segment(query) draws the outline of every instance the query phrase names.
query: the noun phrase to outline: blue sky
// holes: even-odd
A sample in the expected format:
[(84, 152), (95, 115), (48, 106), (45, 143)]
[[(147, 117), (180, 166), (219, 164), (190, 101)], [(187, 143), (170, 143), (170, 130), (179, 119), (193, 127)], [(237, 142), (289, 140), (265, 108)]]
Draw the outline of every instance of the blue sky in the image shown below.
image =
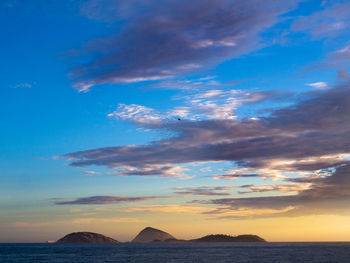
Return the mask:
[[(0, 208), (4, 215), (0, 221), (0, 229), (14, 229), (18, 235), (12, 241), (36, 241), (27, 234), (41, 226), (42, 240), (61, 235), (64, 227), (49, 235), (46, 228), (53, 224), (51, 215), (62, 218), (63, 222), (72, 222), (85, 217), (91, 221), (78, 226), (84, 228), (94, 227), (101, 218), (132, 218), (141, 224), (152, 224), (151, 213), (177, 213), (179, 207), (195, 206), (199, 218), (218, 224), (225, 220), (295, 216), (335, 214), (346, 217), (350, 211), (343, 205), (350, 197), (342, 188), (350, 184), (347, 176), (349, 164), (347, 104), (350, 97), (348, 88), (350, 4), (346, 1), (265, 1), (215, 0), (198, 1), (188, 4), (184, 1), (141, 1), (84, 0), (43, 1), (5, 0), (0, 2), (1, 40), (0, 116), (2, 125), (0, 132)], [(62, 216), (75, 209), (93, 211), (94, 219), (85, 213), (72, 213)], [(118, 210), (121, 206), (143, 212), (138, 214)], [(9, 240), (9, 232), (4, 232), (2, 241)], [(101, 207), (110, 207), (110, 211), (98, 212)], [(310, 197), (318, 195), (323, 204)], [(245, 211), (246, 215), (237, 216), (237, 211)], [(144, 201), (150, 207), (141, 209)], [(157, 211), (148, 208), (161, 205)]]

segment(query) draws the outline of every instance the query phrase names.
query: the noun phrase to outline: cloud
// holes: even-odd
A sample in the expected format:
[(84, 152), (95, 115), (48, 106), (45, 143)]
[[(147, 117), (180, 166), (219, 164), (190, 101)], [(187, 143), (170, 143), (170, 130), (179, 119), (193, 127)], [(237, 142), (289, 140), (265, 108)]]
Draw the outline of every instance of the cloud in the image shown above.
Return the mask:
[[(224, 208), (219, 208), (212, 211), (209, 213), (225, 218), (231, 217), (225, 214), (226, 211), (239, 211), (240, 209), (251, 210), (260, 209), (287, 210), (277, 214), (279, 216), (294, 216), (310, 214), (328, 214), (332, 213), (341, 214), (348, 214), (348, 203), (350, 200), (350, 194), (348, 190), (350, 185), (350, 164), (345, 164), (336, 168), (336, 171), (330, 176), (313, 180), (313, 185), (306, 189), (299, 191), (297, 195), (257, 197), (243, 198), (228, 198), (205, 201), (195, 201), (192, 203), (198, 203), (215, 204), (220, 206), (224, 206)], [(261, 217), (272, 216), (262, 212)]]
[(139, 197), (119, 196), (92, 196), (90, 197), (86, 197), (78, 198), (72, 201), (64, 201), (60, 200), (55, 202), (56, 205), (92, 205), (111, 204), (115, 204), (129, 202), (138, 202), (152, 200), (166, 198), (170, 198), (166, 196), (143, 196)]
[[(230, 119), (218, 120), (214, 119), (193, 121), (169, 122), (163, 123), (159, 128), (170, 130), (174, 136), (142, 145), (109, 147), (70, 153), (64, 157), (72, 160), (71, 165), (84, 167), (91, 165), (107, 166), (112, 168), (129, 167), (133, 169), (144, 169), (148, 167), (162, 167), (199, 162), (232, 162), (232, 168), (222, 175), (217, 175), (216, 179), (230, 178), (257, 177), (274, 180), (282, 180), (291, 185), (279, 184), (272, 186), (254, 186), (246, 187), (249, 193), (277, 191), (288, 192), (287, 196), (277, 196), (249, 198), (226, 198), (207, 202), (227, 209), (264, 209), (283, 210), (288, 208), (288, 214), (297, 214), (301, 211), (308, 213), (322, 213), (326, 211), (325, 207), (337, 212), (342, 212), (341, 204), (350, 201), (344, 190), (349, 178), (347, 172), (350, 159), (350, 118), (350, 88), (347, 83), (338, 87), (313, 91), (302, 95), (298, 103), (276, 110), (270, 111), (269, 115), (259, 117), (255, 119)], [(200, 193), (206, 190), (190, 189), (183, 188), (183, 192)], [(206, 95), (214, 96), (215, 91)], [(330, 206), (335, 203), (334, 209)], [(294, 192), (299, 194), (290, 195)]]
[(341, 48), (328, 54), (328, 60), (332, 62), (347, 61), (349, 61), (350, 59), (350, 44), (348, 44)]
[(244, 207), (233, 209), (229, 207), (222, 207), (212, 210), (204, 212), (203, 213), (203, 214), (210, 215), (210, 219), (238, 219), (251, 218), (270, 217), (274, 217), (283, 215), (296, 208), (292, 206), (287, 206), (289, 207), (272, 209), (264, 208), (256, 208), (252, 209), (248, 208), (244, 208)]
[(230, 195), (230, 193), (226, 190), (231, 190), (236, 188), (238, 187), (230, 186), (205, 186), (201, 187), (177, 187), (173, 188), (175, 194), (186, 195), (196, 195), (211, 196)]
[(205, 206), (176, 204), (169, 204), (165, 205), (152, 205), (132, 207), (120, 210), (127, 213), (136, 213), (140, 212), (145, 213), (165, 213), (188, 214), (200, 214), (209, 216), (208, 219), (238, 218), (240, 219), (250, 217), (274, 216), (286, 213), (294, 209), (292, 206), (284, 208), (278, 209), (263, 209), (258, 208), (254, 209), (245, 208), (241, 208), (234, 210), (227, 207), (221, 207), (213, 210), (213, 208)]
[(302, 31), (311, 34), (314, 39), (319, 39), (324, 38), (335, 37), (349, 32), (350, 18), (350, 3), (344, 2), (346, 3), (338, 3), (328, 7), (327, 5), (323, 10), (315, 12), (313, 14), (306, 16), (300, 18), (292, 24), (291, 28), (295, 31)]
[(82, 171), (83, 175), (86, 176), (92, 176), (100, 174), (100, 172), (92, 171)]
[(151, 165), (153, 166), (149, 166), (140, 168), (127, 167), (120, 170), (112, 173), (113, 176), (149, 176), (170, 177), (178, 177), (184, 179), (190, 179), (191, 177), (183, 173), (183, 172), (189, 170), (180, 166), (167, 166)]
[(254, 168), (264, 168), (263, 162), (270, 162), (274, 160), (302, 160), (306, 158), (350, 153), (350, 146), (347, 141), (350, 123), (348, 117), (350, 113), (350, 107), (348, 101), (350, 97), (350, 89), (345, 86), (333, 89), (315, 91), (306, 95), (304, 100), (294, 106), (273, 111), (269, 117), (262, 117), (258, 119), (228, 120), (213, 120), (170, 122), (164, 124), (160, 127), (174, 132), (177, 136), (154, 142), (147, 145), (109, 147), (70, 153), (63, 157), (73, 160), (71, 166), (79, 166), (98, 165), (107, 166), (112, 168), (125, 167), (143, 168), (152, 165), (165, 165), (179, 163), (189, 163), (199, 161), (237, 161)]
[(262, 174), (258, 173), (243, 173), (235, 172), (233, 173), (219, 174), (214, 176), (213, 179), (217, 180), (221, 179), (234, 180), (240, 178), (258, 177), (262, 177)]
[(119, 104), (117, 110), (109, 114), (108, 113), (108, 117), (112, 117), (119, 118), (123, 120), (133, 120), (133, 121), (141, 124), (145, 123), (146, 124), (151, 122), (152, 123), (159, 123), (162, 119), (163, 117), (153, 109), (141, 105), (131, 104), (132, 105)]
[(220, 179), (233, 180), (240, 178), (259, 177), (263, 179), (269, 179), (273, 181), (285, 178), (285, 175), (288, 171), (286, 162), (291, 162), (289, 161), (279, 161), (274, 160), (270, 161), (266, 161), (263, 165), (257, 165), (257, 162), (254, 167), (250, 167), (240, 166), (234, 168), (234, 169), (226, 171), (226, 174), (218, 174), (213, 177), (213, 179), (218, 180)]
[(257, 185), (244, 185), (239, 187), (247, 190), (242, 190), (238, 192), (241, 194), (258, 193), (273, 192), (277, 192), (294, 193), (294, 194), (309, 188), (311, 184), (309, 183), (302, 184), (298, 183), (292, 183), (287, 184), (283, 184), (265, 185), (255, 186)]
[(332, 168), (345, 163), (349, 160), (350, 156), (349, 154), (335, 154), (333, 155), (326, 155), (295, 159), (280, 159), (278, 158), (270, 160), (256, 160), (249, 163), (250, 167), (242, 166), (235, 167), (234, 169), (228, 171), (224, 174), (216, 175), (212, 178), (217, 180), (222, 179), (234, 180), (240, 178), (259, 177), (266, 180), (267, 179), (274, 181), (281, 179), (285, 181), (292, 180), (289, 182), (306, 182), (304, 181), (298, 181), (298, 178), (289, 179), (289, 176), (293, 176), (297, 173), (303, 176), (303, 180), (307, 178), (316, 178), (328, 176), (332, 173)]
[(189, 170), (188, 169), (180, 166), (170, 165), (149, 165), (141, 168), (129, 167), (120, 167), (116, 170), (112, 171), (101, 172), (91, 171), (82, 171), (82, 174), (85, 176), (103, 175), (114, 176), (148, 176), (171, 177), (176, 177), (182, 179), (188, 179), (193, 178), (185, 173), (184, 172)]
[(117, 109), (111, 113), (108, 114), (108, 117), (112, 117), (118, 119), (131, 121), (138, 125), (145, 126), (149, 128), (159, 128), (166, 122), (172, 121), (180, 119), (185, 120), (203, 120), (207, 119), (222, 120), (237, 119), (236, 112), (235, 112), (240, 106), (271, 100), (280, 100), (290, 97), (291, 94), (279, 90), (263, 91), (257, 91), (249, 92), (232, 89), (227, 90), (221, 89), (206, 89), (202, 90), (186, 91), (185, 93), (172, 99), (177, 100), (183, 105), (170, 109), (166, 112), (160, 112), (154, 109), (145, 106), (134, 104), (127, 105), (125, 104), (119, 104)]
[(36, 84), (34, 83), (21, 83), (17, 84), (10, 87), (14, 89), (25, 88), (31, 88)]
[(316, 82), (312, 83), (309, 83), (304, 85), (308, 86), (318, 89), (324, 89), (328, 88), (328, 84), (325, 82)]
[(236, 80), (236, 83), (226, 82), (227, 83), (222, 83), (218, 81), (217, 81), (215, 76), (204, 76), (206, 77), (196, 78), (189, 78), (181, 80), (182, 79), (160, 81), (155, 83), (144, 86), (144, 88), (152, 89), (157, 88), (161, 89), (184, 90), (195, 90), (224, 88), (230, 85), (236, 84), (241, 81), (245, 81), (243, 80)]
[(93, 40), (83, 52), (87, 55), (89, 62), (73, 68), (70, 74), (76, 87), (81, 91), (86, 91), (94, 85), (109, 83), (126, 83), (153, 80), (160, 80), (180, 76), (187, 72), (195, 72), (229, 59), (241, 56), (263, 46), (259, 34), (277, 23), (279, 16), (295, 8), (299, 1), (285, 1), (267, 0), (262, 3), (260, 0), (242, 1), (212, 0), (197, 0), (189, 2), (184, 0), (144, 1), (136, 1), (90, 0), (82, 6), (82, 13), (92, 19), (101, 19), (112, 24), (117, 24), (120, 29), (115, 35)]

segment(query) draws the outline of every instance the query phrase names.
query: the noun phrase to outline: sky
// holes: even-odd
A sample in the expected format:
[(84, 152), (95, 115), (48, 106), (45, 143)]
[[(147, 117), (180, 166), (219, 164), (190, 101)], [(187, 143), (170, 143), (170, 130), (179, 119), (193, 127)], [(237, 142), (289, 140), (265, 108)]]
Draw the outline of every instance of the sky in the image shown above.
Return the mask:
[(350, 2), (338, 0), (195, 0), (191, 1), (177, 0), (0, 0), (1, 49), (0, 117), (0, 242), (43, 242), (57, 239), (71, 232), (86, 231), (101, 233), (121, 241), (130, 241), (143, 227), (150, 226), (164, 230), (181, 239), (189, 239), (217, 233), (234, 235), (256, 234), (269, 241), (350, 241), (350, 235), (350, 78)]

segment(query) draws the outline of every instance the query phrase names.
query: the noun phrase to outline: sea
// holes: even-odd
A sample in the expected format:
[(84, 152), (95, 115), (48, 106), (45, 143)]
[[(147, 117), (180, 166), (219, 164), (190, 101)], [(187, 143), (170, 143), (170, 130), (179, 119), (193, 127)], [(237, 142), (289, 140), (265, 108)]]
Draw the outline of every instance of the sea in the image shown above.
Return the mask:
[(148, 263), (167, 262), (171, 263), (186, 262), (224, 263), (228, 262), (245, 263), (350, 263), (350, 243), (272, 243), (267, 243), (156, 243), (140, 244), (130, 243), (108, 244), (0, 244), (0, 263), (29, 263), (33, 262), (37, 263), (46, 262), (61, 263), (65, 262), (80, 263), (88, 263), (137, 262)]

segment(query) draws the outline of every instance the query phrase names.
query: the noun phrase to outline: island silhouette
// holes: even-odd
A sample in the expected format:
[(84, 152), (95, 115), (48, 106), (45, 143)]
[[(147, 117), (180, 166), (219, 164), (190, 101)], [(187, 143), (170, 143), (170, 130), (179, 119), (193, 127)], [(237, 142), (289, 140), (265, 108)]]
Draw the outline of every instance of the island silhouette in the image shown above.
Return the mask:
[[(213, 234), (204, 236), (196, 239), (186, 240), (177, 239), (170, 234), (164, 231), (151, 227), (147, 227), (142, 230), (139, 233), (131, 242), (136, 243), (141, 243), (164, 242), (170, 243), (173, 242), (267, 242), (264, 239), (256, 235), (242, 235), (234, 236), (222, 234)], [(73, 232), (59, 239), (56, 243), (121, 243), (116, 240), (112, 238), (105, 236), (101, 234), (89, 232)]]
[(104, 236), (105, 235), (89, 232), (73, 232), (63, 237), (56, 242), (59, 243), (118, 243), (118, 241), (112, 238)]
[(132, 241), (132, 242), (139, 243), (159, 242), (164, 242), (170, 240), (178, 240), (168, 233), (161, 230), (150, 227), (145, 227)]

